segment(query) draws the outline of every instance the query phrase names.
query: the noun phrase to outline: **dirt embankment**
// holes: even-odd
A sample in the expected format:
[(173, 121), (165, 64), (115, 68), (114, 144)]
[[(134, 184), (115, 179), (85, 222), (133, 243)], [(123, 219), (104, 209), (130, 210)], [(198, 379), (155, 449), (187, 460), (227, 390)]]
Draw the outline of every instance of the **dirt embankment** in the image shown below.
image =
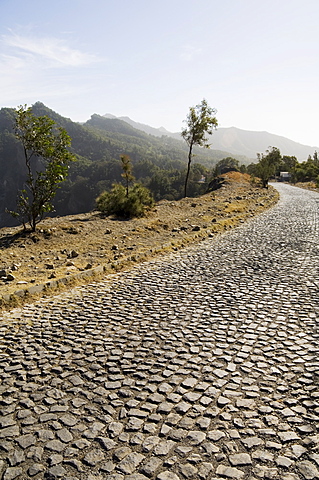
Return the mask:
[[(38, 231), (32, 234), (23, 234), (21, 227), (7, 228), (0, 229), (0, 305), (8, 304), (9, 296), (17, 292), (20, 297), (33, 286), (49, 283), (54, 286), (57, 280), (64, 278), (72, 279), (78, 283), (86, 282), (85, 278), (79, 278), (79, 272), (93, 273), (96, 267), (103, 266), (104, 272), (110, 272), (125, 268), (134, 263), (165, 251), (176, 250), (190, 243), (225, 231), (243, 222), (275, 204), (278, 199), (278, 193), (271, 187), (267, 190), (251, 184), (249, 176), (234, 172), (224, 175), (224, 183), (220, 189), (197, 198), (186, 198), (179, 201), (162, 201), (144, 218), (128, 220), (120, 220), (110, 217), (103, 217), (97, 212), (45, 219), (38, 227)], [(14, 299), (10, 299), (9, 305), (15, 304)], [(23, 300), (30, 299), (28, 293)]]

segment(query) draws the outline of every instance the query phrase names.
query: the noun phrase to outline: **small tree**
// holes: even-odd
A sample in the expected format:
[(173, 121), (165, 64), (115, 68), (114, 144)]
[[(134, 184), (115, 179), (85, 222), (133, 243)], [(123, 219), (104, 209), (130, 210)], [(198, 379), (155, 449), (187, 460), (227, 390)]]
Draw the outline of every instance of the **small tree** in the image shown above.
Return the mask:
[(281, 161), (282, 171), (288, 171), (290, 174), (290, 180), (292, 184), (296, 183), (296, 168), (298, 164), (297, 158), (294, 156), (290, 156), (284, 155)]
[(217, 163), (214, 169), (214, 176), (216, 177), (219, 175), (226, 173), (230, 171), (238, 171), (239, 169), (239, 161), (236, 159), (232, 157), (227, 157), (225, 158), (224, 158), (218, 162)]
[(68, 164), (76, 158), (67, 149), (71, 142), (70, 138), (65, 130), (56, 126), (55, 122), (47, 116), (34, 116), (31, 109), (21, 105), (16, 111), (15, 132), (16, 136), (22, 143), (27, 173), (27, 178), (25, 184), (25, 188), (19, 192), (17, 203), (17, 211), (10, 212), (15, 218), (19, 218), (25, 229), (28, 222), (32, 231), (36, 231), (36, 226), (43, 218), (45, 214), (53, 211), (54, 207), (52, 201), (57, 191), (58, 186), (66, 177), (68, 173)]
[(202, 102), (194, 107), (190, 107), (188, 116), (185, 121), (187, 125), (182, 131), (181, 134), (189, 147), (188, 158), (188, 164), (184, 187), (184, 197), (187, 197), (187, 187), (193, 153), (193, 147), (197, 145), (201, 147), (209, 148), (208, 139), (206, 135), (211, 135), (213, 131), (213, 128), (217, 128), (218, 122), (215, 116), (216, 110), (208, 106), (207, 100), (203, 99)]
[(281, 156), (280, 151), (277, 147), (272, 147), (271, 150), (266, 150), (266, 155), (257, 153), (258, 162), (256, 166), (256, 173), (261, 180), (263, 188), (268, 188), (268, 182), (271, 176), (275, 175), (277, 165), (281, 162)]
[(146, 210), (150, 208), (154, 205), (154, 201), (150, 191), (145, 187), (136, 183), (130, 187), (129, 184), (134, 181), (134, 177), (132, 174), (132, 167), (130, 158), (126, 155), (121, 155), (121, 160), (123, 172), (122, 175), (125, 181), (125, 186), (118, 183), (114, 183), (110, 192), (103, 192), (96, 200), (98, 210), (107, 215), (115, 214), (115, 215), (126, 218), (139, 217), (145, 215)]
[(134, 180), (134, 176), (132, 174), (132, 166), (131, 161), (129, 156), (125, 155), (121, 155), (121, 160), (123, 172), (121, 175), (125, 180), (126, 196), (127, 198), (129, 195), (129, 184)]

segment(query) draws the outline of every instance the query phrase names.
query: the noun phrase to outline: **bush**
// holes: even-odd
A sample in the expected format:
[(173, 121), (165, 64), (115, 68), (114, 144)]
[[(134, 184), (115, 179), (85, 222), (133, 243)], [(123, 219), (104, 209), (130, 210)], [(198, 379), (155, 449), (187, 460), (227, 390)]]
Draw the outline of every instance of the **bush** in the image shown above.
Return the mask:
[(148, 209), (150, 209), (154, 204), (153, 197), (148, 189), (139, 184), (136, 184), (128, 190), (128, 195), (125, 187), (120, 184), (114, 184), (110, 192), (103, 192), (97, 199), (97, 209), (107, 215), (115, 214), (120, 217), (128, 218), (135, 217), (140, 217), (144, 215)]

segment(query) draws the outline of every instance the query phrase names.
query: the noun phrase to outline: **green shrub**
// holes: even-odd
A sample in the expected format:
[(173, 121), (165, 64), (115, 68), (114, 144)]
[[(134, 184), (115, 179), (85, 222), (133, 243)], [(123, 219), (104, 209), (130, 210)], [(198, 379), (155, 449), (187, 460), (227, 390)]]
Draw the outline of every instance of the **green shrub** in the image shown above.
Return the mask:
[(110, 192), (103, 192), (97, 199), (97, 209), (107, 215), (113, 214), (125, 218), (140, 217), (144, 215), (148, 209), (150, 209), (154, 204), (153, 198), (149, 190), (141, 185), (137, 184), (127, 190), (122, 184), (114, 184)]

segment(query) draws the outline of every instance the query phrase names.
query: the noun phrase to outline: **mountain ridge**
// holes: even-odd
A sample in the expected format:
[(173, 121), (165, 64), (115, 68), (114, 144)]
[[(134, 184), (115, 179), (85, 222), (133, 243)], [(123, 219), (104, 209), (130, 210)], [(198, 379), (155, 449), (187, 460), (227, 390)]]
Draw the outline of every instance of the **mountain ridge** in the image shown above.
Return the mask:
[[(231, 127), (223, 127), (217, 128), (209, 138), (212, 149), (224, 151), (234, 155), (240, 155), (245, 156), (251, 160), (256, 162), (257, 153), (263, 153), (270, 147), (278, 147), (282, 155), (296, 156), (299, 162), (307, 159), (309, 155), (313, 155), (315, 151), (319, 151), (319, 147), (306, 145), (294, 141), (286, 137), (265, 131), (255, 131), (242, 129), (233, 126)], [(163, 127), (156, 128), (143, 123), (137, 122), (126, 116), (117, 117), (108, 113), (103, 117), (114, 118), (119, 118), (134, 127), (152, 135), (160, 137), (164, 135), (181, 140), (181, 134), (177, 132), (170, 132)]]
[[(86, 212), (95, 208), (95, 200), (103, 191), (111, 189), (114, 182), (121, 182), (122, 176), (120, 161), (121, 155), (128, 155), (132, 162), (134, 175), (137, 181), (150, 188), (157, 201), (168, 195), (172, 199), (181, 198), (187, 157), (187, 143), (166, 136), (156, 137), (141, 130), (118, 118), (107, 118), (94, 114), (83, 124), (78, 123), (57, 113), (40, 102), (36, 102), (32, 107), (32, 112), (37, 116), (47, 115), (59, 126), (66, 130), (71, 139), (71, 152), (76, 155), (77, 161), (70, 165), (69, 174), (58, 190), (54, 200), (55, 215), (66, 215)], [(3, 107), (0, 111), (0, 227), (18, 223), (7, 211), (15, 211), (17, 192), (25, 187), (26, 174), (23, 149), (14, 132), (15, 109)], [(190, 196), (195, 194), (202, 186), (196, 182), (221, 159), (230, 155), (226, 152), (198, 148), (193, 150), (196, 156), (192, 171), (194, 179), (190, 186)]]

